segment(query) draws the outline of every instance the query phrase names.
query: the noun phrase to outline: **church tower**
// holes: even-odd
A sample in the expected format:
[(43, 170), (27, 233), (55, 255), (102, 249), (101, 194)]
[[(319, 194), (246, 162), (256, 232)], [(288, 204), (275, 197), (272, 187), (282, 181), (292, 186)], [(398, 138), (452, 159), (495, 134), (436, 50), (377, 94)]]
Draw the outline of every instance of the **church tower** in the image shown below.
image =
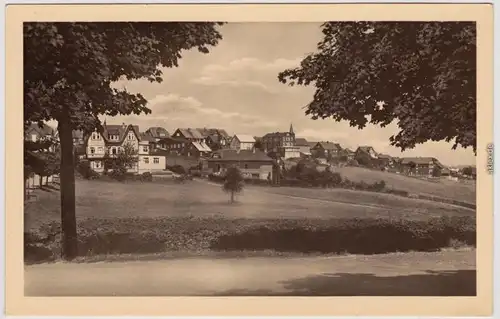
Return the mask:
[(291, 122), (290, 126), (289, 133), (293, 135), (295, 135), (293, 128), (293, 124)]

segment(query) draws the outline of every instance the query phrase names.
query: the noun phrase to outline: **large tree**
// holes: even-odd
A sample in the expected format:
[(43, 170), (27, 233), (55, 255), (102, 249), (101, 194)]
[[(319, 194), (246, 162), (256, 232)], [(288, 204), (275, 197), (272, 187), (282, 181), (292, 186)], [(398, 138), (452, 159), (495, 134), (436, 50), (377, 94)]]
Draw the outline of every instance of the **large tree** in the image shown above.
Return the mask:
[(368, 123), (385, 126), (395, 121), (401, 130), (390, 138), (390, 144), (404, 150), (428, 141), (444, 141), (453, 142), (453, 150), (459, 146), (476, 148), (476, 25), (472, 22), (327, 22), (322, 25), (323, 38), (317, 47), (318, 51), (307, 56), (297, 68), (285, 70), (278, 75), (279, 81), (293, 85), (315, 85), (316, 89), (313, 99), (306, 107), (306, 114), (315, 119), (333, 118), (337, 121), (347, 120), (351, 126), (362, 128)]
[(132, 114), (150, 113), (146, 99), (140, 94), (133, 94), (124, 89), (113, 88), (112, 84), (119, 80), (129, 80), (145, 78), (151, 82), (162, 82), (162, 67), (176, 67), (183, 51), (195, 48), (202, 53), (208, 53), (210, 46), (215, 46), (222, 37), (217, 29), (219, 23), (149, 22), (131, 23), (125, 22), (113, 23), (24, 23), (24, 123), (56, 120), (60, 139), (61, 153), (61, 213), (63, 236), (63, 256), (67, 259), (73, 259), (77, 254), (77, 239), (75, 209), (75, 188), (72, 131), (78, 129), (88, 132), (101, 127), (98, 115), (112, 116)]

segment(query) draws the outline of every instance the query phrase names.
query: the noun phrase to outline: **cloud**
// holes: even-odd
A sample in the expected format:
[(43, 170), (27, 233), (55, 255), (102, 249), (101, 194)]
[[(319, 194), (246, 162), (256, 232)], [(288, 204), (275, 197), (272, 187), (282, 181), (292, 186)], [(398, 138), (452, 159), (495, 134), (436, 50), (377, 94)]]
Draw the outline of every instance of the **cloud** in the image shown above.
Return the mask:
[(131, 115), (119, 118), (113, 119), (113, 121), (122, 121), (128, 123), (140, 123), (141, 130), (145, 130), (150, 126), (163, 126), (172, 131), (180, 127), (217, 127), (226, 129), (230, 132), (245, 133), (252, 134), (256, 128), (267, 129), (273, 128), (278, 125), (275, 121), (256, 115), (232, 111), (224, 111), (217, 108), (209, 107), (196, 98), (191, 96), (181, 96), (177, 94), (159, 94), (150, 99), (147, 106), (153, 111), (150, 115)]
[(280, 89), (285, 91), (286, 87), (278, 83), (277, 78), (278, 73), (286, 69), (298, 66), (300, 62), (300, 58), (294, 59), (285, 59), (281, 58), (266, 62), (256, 58), (245, 57), (233, 60), (226, 64), (210, 64), (205, 66), (201, 71), (200, 77), (193, 79), (192, 82), (196, 84), (211, 86), (248, 87), (262, 90), (273, 94), (278, 93)]

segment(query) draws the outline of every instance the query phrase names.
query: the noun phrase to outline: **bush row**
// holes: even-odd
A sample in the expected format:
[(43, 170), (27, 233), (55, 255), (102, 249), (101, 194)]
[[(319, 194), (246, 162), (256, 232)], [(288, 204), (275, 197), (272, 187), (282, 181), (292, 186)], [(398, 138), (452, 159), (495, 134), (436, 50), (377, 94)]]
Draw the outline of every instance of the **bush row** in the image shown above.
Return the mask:
[[(142, 254), (175, 251), (195, 252), (205, 250), (221, 251), (272, 250), (281, 252), (374, 254), (401, 251), (430, 251), (449, 246), (451, 242), (460, 242), (474, 247), (476, 243), (476, 228), (475, 217), (449, 217), (437, 218), (421, 221), (394, 219), (332, 219), (326, 220), (304, 219), (236, 219), (185, 217), (107, 219), (89, 219), (80, 221), (78, 225), (79, 256), (87, 256), (109, 254)], [(25, 233), (25, 261), (29, 263), (58, 259), (61, 245), (60, 226), (58, 222), (43, 226), (39, 229)]]

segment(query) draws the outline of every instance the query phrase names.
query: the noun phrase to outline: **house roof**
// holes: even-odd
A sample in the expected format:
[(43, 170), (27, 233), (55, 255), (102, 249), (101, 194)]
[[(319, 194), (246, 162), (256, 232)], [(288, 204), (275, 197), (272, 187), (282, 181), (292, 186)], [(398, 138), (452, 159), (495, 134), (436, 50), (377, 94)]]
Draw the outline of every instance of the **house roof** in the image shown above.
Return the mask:
[(391, 159), (393, 158), (389, 155), (385, 154), (379, 154), (378, 157), (380, 159)]
[(370, 146), (359, 146), (357, 150), (359, 150), (365, 152), (370, 152), (368, 151), (373, 150), (375, 152), (374, 148)]
[(146, 130), (146, 133), (152, 137), (155, 138), (159, 138), (168, 137), (169, 135), (169, 133), (165, 128), (161, 127), (150, 127), (150, 128)]
[(319, 142), (315, 145), (318, 145), (322, 147), (323, 149), (328, 150), (340, 150), (341, 148), (340, 144), (331, 142)]
[(202, 136), (206, 137), (214, 135), (221, 136), (225, 138), (229, 137), (228, 133), (223, 129), (213, 128), (199, 128), (195, 129), (198, 130)]
[(308, 142), (305, 138), (295, 138), (295, 144), (298, 146), (310, 146)]
[(262, 137), (263, 139), (275, 137), (279, 137), (288, 136), (292, 134), (293, 133), (287, 132), (271, 132), (273, 133), (268, 133), (266, 134)]
[(189, 140), (181, 137), (165, 137), (167, 138), (162, 138), (161, 137), (160, 142), (168, 142), (181, 143), (185, 143), (189, 142)]
[[(105, 141), (109, 143), (119, 143), (121, 144), (125, 138), (127, 133), (130, 129), (134, 132), (138, 139), (142, 138), (139, 132), (139, 126), (135, 125), (124, 125), (126, 124), (118, 125), (112, 125), (104, 124), (103, 126), (103, 130), (102, 135)], [(109, 139), (109, 135), (117, 135), (119, 136), (118, 141)]]
[(238, 139), (241, 142), (250, 142), (254, 143), (255, 142), (255, 138), (253, 136), (249, 135), (240, 134), (236, 134), (234, 137)]
[(154, 142), (155, 140), (155, 139), (152, 135), (147, 133), (147, 132), (143, 133), (140, 133), (140, 141), (143, 142)]
[(201, 132), (194, 128), (178, 128), (178, 130), (185, 138), (190, 139), (202, 139), (205, 137)]
[(263, 152), (259, 150), (239, 150), (241, 151), (233, 150), (220, 150), (214, 153), (217, 154), (221, 157), (217, 158), (211, 158), (207, 160), (212, 161), (258, 161), (273, 162), (273, 159), (268, 156)]
[(199, 151), (202, 152), (210, 152), (212, 151), (208, 145), (204, 142), (194, 142), (194, 141), (190, 143)]

